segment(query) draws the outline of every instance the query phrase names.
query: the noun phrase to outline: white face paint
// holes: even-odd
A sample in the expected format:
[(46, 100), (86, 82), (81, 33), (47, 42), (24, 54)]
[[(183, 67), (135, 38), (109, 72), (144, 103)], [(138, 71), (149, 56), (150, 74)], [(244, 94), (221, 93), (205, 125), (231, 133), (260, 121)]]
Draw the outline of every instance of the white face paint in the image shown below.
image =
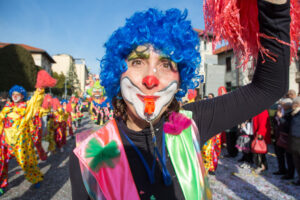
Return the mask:
[(12, 95), (12, 99), (14, 103), (18, 103), (19, 102), (23, 99), (23, 95), (17, 92), (14, 92)]
[(138, 116), (143, 119), (146, 120), (152, 121), (156, 119), (160, 114), (164, 106), (168, 105), (168, 103), (170, 103), (174, 96), (177, 91), (178, 86), (178, 82), (174, 80), (169, 85), (163, 89), (155, 93), (150, 97), (156, 99), (155, 102), (155, 109), (153, 113), (149, 117), (149, 118), (146, 116), (144, 112), (145, 108), (144, 97), (149, 97), (149, 95), (145, 95), (138, 87), (134, 85), (130, 79), (126, 76), (121, 79), (121, 91), (123, 98), (131, 104), (132, 104)]

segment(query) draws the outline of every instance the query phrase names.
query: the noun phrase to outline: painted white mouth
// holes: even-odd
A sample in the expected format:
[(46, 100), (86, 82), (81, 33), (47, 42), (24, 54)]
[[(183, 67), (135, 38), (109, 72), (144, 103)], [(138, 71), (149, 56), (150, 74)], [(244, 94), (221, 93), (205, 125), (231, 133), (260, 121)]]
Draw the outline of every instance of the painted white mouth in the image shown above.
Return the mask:
[[(123, 98), (129, 102), (131, 104), (132, 104), (138, 116), (143, 119), (148, 121), (152, 121), (156, 119), (159, 115), (163, 107), (169, 103), (173, 98), (177, 90), (178, 86), (178, 82), (176, 81), (172, 81), (166, 88), (151, 95), (147, 95), (140, 91), (140, 89), (132, 83), (129, 77), (125, 77), (121, 79), (121, 91)], [(150, 96), (155, 98), (155, 108), (154, 112), (150, 115), (146, 115), (144, 112), (145, 108), (145, 104), (142, 98), (143, 97), (148, 97), (146, 96)]]

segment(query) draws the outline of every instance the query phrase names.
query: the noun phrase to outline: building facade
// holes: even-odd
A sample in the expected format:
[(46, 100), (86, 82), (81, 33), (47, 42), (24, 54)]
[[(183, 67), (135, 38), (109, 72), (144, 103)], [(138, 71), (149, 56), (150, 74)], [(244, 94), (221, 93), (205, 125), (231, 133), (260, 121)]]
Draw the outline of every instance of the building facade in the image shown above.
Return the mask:
[[(15, 44), (13, 45), (17, 45), (21, 46), (30, 52), (33, 58), (35, 65), (44, 69), (50, 74), (51, 72), (51, 67), (55, 62), (53, 58), (44, 50), (39, 48), (34, 47), (24, 44)], [(0, 48), (4, 47), (8, 45), (12, 44), (14, 43), (0, 43)]]
[(85, 84), (86, 81), (88, 77), (88, 71), (84, 59), (74, 59), (71, 55), (65, 54), (56, 54), (58, 55), (53, 55), (53, 59), (54, 59), (56, 63), (52, 65), (52, 69), (54, 73), (55, 72), (59, 74), (62, 73), (67, 77), (71, 66), (74, 66), (77, 76), (79, 83), (78, 88), (81, 90), (78, 92), (84, 92)]
[[(239, 64), (236, 59), (236, 58), (232, 49), (227, 46), (225, 46), (218, 49), (213, 53), (218, 56), (218, 64), (222, 66), (224, 66), (226, 72), (225, 75), (225, 81), (224, 83), (228, 91), (234, 90), (235, 89), (241, 86), (243, 86), (251, 82), (253, 75), (254, 71), (253, 64), (254, 64), (252, 59), (249, 63), (248, 62), (245, 68), (238, 68)], [(294, 60), (291, 64), (289, 70), (289, 89), (295, 90), (297, 94), (298, 93), (300, 92), (300, 80), (299, 65), (299, 61)]]

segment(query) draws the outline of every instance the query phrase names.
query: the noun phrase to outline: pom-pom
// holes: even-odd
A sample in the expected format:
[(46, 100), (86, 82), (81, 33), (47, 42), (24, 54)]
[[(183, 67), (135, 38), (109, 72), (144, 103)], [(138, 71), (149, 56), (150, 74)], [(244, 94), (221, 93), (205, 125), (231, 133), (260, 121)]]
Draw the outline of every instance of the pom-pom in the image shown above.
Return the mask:
[(50, 94), (46, 94), (43, 101), (42, 107), (45, 109), (47, 109), (51, 107), (52, 101), (52, 96)]
[(165, 132), (173, 135), (177, 135), (181, 133), (182, 131), (183, 130), (189, 127), (192, 123), (192, 121), (184, 115), (180, 113), (172, 112), (169, 117), (169, 121), (165, 123), (163, 128)]
[(34, 87), (39, 88), (53, 87), (55, 86), (57, 81), (55, 81), (57, 80), (53, 78), (44, 70), (40, 70), (37, 75), (37, 79), (36, 86)]

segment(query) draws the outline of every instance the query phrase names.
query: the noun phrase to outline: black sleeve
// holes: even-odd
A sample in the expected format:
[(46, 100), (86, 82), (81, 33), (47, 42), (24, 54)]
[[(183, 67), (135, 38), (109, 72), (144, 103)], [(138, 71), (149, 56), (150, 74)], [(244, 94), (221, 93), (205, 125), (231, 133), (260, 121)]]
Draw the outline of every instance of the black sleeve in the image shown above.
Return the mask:
[[(209, 139), (216, 134), (234, 126), (258, 114), (269, 107), (286, 93), (288, 89), (290, 54), (290, 47), (275, 40), (261, 38), (260, 40), (263, 47), (276, 55), (276, 63), (264, 55), (265, 63), (259, 54), (256, 69), (256, 70), (251, 83), (225, 95), (211, 99), (185, 105), (184, 109), (193, 111), (193, 118), (199, 129), (201, 140), (201, 146)], [(258, 17), (260, 28), (260, 32), (277, 38), (285, 42), (290, 43), (290, 4), (289, 0), (283, 5), (276, 5), (260, 0), (258, 0)]]
[(79, 161), (75, 154), (73, 152), (70, 154), (69, 161), (69, 168), (70, 178), (72, 193), (72, 199), (75, 200), (90, 200), (90, 198), (86, 190), (82, 179), (79, 163)]

